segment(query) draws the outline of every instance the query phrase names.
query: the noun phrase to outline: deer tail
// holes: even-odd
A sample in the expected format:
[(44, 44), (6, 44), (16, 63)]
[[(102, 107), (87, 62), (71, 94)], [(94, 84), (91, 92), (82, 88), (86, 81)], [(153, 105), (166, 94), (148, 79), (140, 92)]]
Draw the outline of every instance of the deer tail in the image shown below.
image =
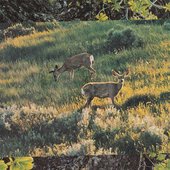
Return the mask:
[(92, 55), (90, 55), (90, 61), (92, 65), (94, 62), (94, 56)]

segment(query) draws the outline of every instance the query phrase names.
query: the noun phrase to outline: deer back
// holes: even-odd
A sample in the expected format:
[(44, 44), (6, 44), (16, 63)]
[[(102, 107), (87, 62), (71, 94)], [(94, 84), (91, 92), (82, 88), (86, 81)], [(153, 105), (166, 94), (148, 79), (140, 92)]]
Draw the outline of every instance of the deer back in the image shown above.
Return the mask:
[(91, 57), (92, 55), (88, 53), (83, 53), (76, 55), (66, 59), (66, 60), (63, 65), (67, 70), (72, 69), (74, 69), (79, 68), (83, 66), (87, 67), (90, 66), (93, 61), (90, 61), (94, 58)]
[(112, 82), (92, 82), (87, 84), (82, 87), (82, 94), (86, 96), (98, 97), (100, 98), (109, 97), (113, 96), (113, 97), (117, 95), (121, 88), (121, 84)]

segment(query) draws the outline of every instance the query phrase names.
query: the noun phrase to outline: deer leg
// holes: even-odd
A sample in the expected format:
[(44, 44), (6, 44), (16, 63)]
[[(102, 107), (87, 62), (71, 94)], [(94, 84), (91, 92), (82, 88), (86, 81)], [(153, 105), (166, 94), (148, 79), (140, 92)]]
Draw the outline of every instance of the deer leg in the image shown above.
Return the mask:
[(93, 101), (93, 97), (88, 97), (87, 99), (84, 107), (89, 107), (89, 104), (90, 106), (92, 99)]
[(111, 97), (112, 103), (116, 109), (119, 109), (121, 107), (119, 106), (116, 104), (115, 105), (114, 98), (115, 97)]
[(54, 75), (55, 82), (56, 81), (58, 81), (60, 76), (60, 74), (56, 76)]
[(91, 67), (89, 67), (89, 69), (94, 75), (96, 73), (95, 69), (94, 69)]
[(112, 102), (113, 106), (114, 104), (115, 106), (114, 97), (111, 97)]
[(72, 72), (72, 79), (74, 79), (74, 69)]
[(71, 70), (70, 73), (70, 79), (73, 80), (74, 78), (74, 70)]
[(91, 68), (93, 67), (91, 66), (86, 68), (89, 70), (90, 74), (91, 78), (93, 74), (97, 74), (96, 73), (95, 69)]

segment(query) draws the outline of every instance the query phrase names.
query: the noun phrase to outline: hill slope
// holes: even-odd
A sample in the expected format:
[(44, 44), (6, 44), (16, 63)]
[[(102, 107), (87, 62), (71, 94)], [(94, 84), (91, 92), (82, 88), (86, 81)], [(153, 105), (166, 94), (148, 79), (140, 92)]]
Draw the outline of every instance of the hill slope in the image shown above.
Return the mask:
[[(63, 153), (68, 155), (81, 154), (92, 154), (101, 153), (101, 148), (106, 153), (110, 153), (110, 147), (112, 153), (135, 153), (139, 150), (143, 151), (144, 147), (148, 152), (155, 151), (160, 151), (159, 146), (162, 146), (162, 152), (169, 152), (169, 139), (166, 134), (169, 133), (169, 117), (170, 111), (169, 96), (170, 86), (169, 82), (170, 54), (170, 44), (169, 31), (165, 30), (162, 25), (147, 24), (139, 26), (128, 22), (115, 21), (106, 23), (88, 22), (60, 23), (60, 27), (54, 30), (41, 32), (6, 40), (0, 44), (0, 96), (1, 104), (0, 113), (2, 116), (0, 123), (2, 134), (0, 143), (2, 147), (1, 153), (3, 157), (11, 153), (15, 155), (25, 155), (30, 154), (35, 156), (50, 155)], [(125, 81), (125, 85), (119, 94), (116, 98), (116, 102), (121, 106), (122, 110), (117, 110), (110, 104), (110, 100), (104, 99), (95, 99), (92, 105), (98, 105), (103, 107), (81, 110), (85, 100), (81, 95), (80, 90), (81, 86), (90, 81), (88, 73), (85, 69), (81, 69), (75, 73), (75, 79), (71, 82), (67, 73), (61, 75), (60, 81), (56, 83), (48, 72), (56, 63), (61, 65), (66, 57), (86, 51), (92, 53), (95, 58), (95, 68), (97, 71), (97, 76), (94, 81), (110, 81), (114, 80), (110, 73), (112, 69), (123, 71), (128, 67), (130, 70), (130, 77)], [(145, 43), (144, 47), (123, 50), (118, 53), (111, 53), (106, 50), (106, 41), (109, 29), (118, 30), (122, 30), (127, 27), (131, 27), (143, 39)], [(128, 145), (123, 145), (128, 142)]]

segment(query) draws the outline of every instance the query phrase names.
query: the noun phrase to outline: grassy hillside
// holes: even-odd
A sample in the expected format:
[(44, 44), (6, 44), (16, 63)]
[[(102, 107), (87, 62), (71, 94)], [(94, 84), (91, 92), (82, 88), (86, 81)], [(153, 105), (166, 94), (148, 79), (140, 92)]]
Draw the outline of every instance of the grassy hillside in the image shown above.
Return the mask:
[[(96, 22), (81, 22), (61, 23), (57, 29), (49, 31), (39, 32), (29, 35), (3, 41), (0, 45), (0, 117), (0, 124), (1, 130), (0, 143), (1, 147), (0, 152), (2, 156), (11, 155), (28, 155), (39, 156), (59, 154), (66, 154), (70, 155), (79, 154), (124, 153), (135, 153), (139, 151), (144, 152), (170, 152), (170, 146), (169, 140), (170, 92), (170, 32), (164, 29), (162, 25), (147, 24), (143, 25), (137, 25), (127, 22), (115, 21), (102, 23)], [(94, 81), (116, 81), (111, 74), (112, 69), (123, 71), (127, 68), (130, 68), (130, 75), (127, 79), (123, 88), (116, 98), (116, 102), (121, 106), (121, 110), (116, 110), (111, 104), (110, 99), (94, 99), (93, 105), (105, 106), (101, 108), (81, 109), (86, 100), (81, 96), (80, 91), (81, 86), (90, 81), (89, 74), (86, 69), (81, 69), (76, 71), (74, 80), (70, 81), (68, 73), (62, 74), (59, 82), (55, 82), (52, 76), (48, 72), (57, 64), (61, 65), (66, 57), (86, 51), (93, 54), (95, 59), (95, 63), (94, 67), (97, 72), (97, 76)], [(109, 30), (122, 30), (128, 27), (132, 28), (144, 41), (144, 46), (139, 48), (134, 48), (123, 50), (117, 53), (112, 53), (107, 50), (106, 42)]]

